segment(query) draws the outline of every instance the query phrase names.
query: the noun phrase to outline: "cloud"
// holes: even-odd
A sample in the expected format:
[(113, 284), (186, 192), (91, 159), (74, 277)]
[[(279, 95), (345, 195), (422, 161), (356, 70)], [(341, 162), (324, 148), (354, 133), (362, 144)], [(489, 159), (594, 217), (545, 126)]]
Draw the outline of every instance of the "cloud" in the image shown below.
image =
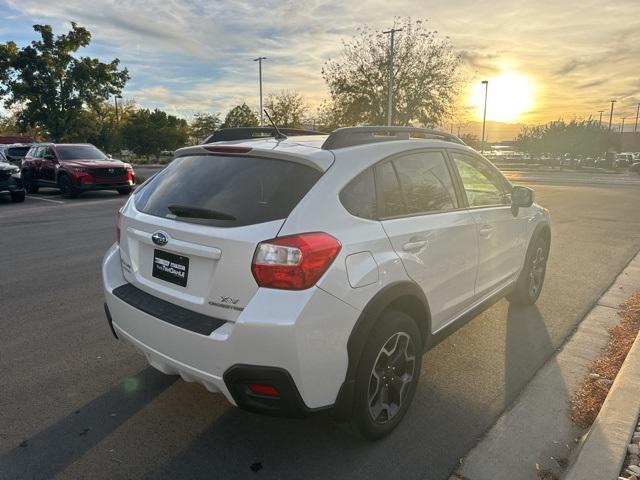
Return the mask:
[[(199, 110), (224, 111), (243, 99), (257, 107), (257, 65), (251, 60), (259, 55), (267, 56), (264, 66), (265, 93), (288, 89), (297, 89), (316, 106), (327, 93), (320, 71), (325, 61), (340, 54), (342, 40), (348, 40), (360, 25), (367, 24), (376, 29), (387, 28), (398, 14), (406, 12), (416, 18), (428, 18), (427, 27), (449, 38), (462, 57), (469, 81), (511, 70), (525, 73), (540, 86), (536, 110), (528, 115), (526, 121), (545, 121), (568, 111), (587, 115), (616, 93), (624, 94), (625, 100), (640, 96), (637, 73), (640, 69), (640, 3), (636, 0), (603, 3), (599, 0), (540, 0), (533, 2), (493, 1), (491, 7), (474, 0), (432, 0), (428, 3), (415, 0), (218, 0), (140, 0), (133, 2), (126, 0), (66, 0), (62, 2), (39, 0), (0, 0), (0, 7), (13, 20), (0, 28), (0, 42), (18, 38), (25, 42), (30, 39), (26, 25), (50, 22), (58, 32), (68, 29), (70, 20), (85, 26), (93, 33), (93, 41), (86, 53), (106, 59), (118, 57), (131, 72), (132, 78), (124, 93), (127, 98), (135, 98), (145, 106), (164, 108), (173, 113), (188, 116)], [(461, 95), (460, 110), (464, 111), (466, 96)]]

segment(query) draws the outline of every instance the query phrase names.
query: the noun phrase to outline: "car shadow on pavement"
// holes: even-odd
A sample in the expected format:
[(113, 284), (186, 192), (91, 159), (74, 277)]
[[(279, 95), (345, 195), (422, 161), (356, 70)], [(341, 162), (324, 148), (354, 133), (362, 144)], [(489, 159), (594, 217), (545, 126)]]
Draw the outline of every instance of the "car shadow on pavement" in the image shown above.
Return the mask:
[(259, 478), (266, 479), (306, 479), (384, 478), (388, 476), (405, 479), (446, 478), (453, 467), (437, 460), (447, 455), (447, 446), (439, 440), (448, 436), (450, 423), (465, 424), (482, 415), (468, 399), (445, 398), (429, 385), (421, 385), (417, 397), (403, 422), (391, 435), (376, 442), (366, 441), (350, 432), (346, 425), (336, 423), (326, 412), (304, 419), (283, 419), (254, 414), (233, 408), (226, 410), (203, 432), (197, 436), (175, 456), (148, 473), (145, 478), (172, 479), (176, 478), (205, 479), (217, 478), (232, 479)]
[(509, 304), (507, 313), (506, 328), (505, 373), (505, 390), (504, 394), (505, 408), (511, 403), (555, 350), (544, 319), (537, 305), (525, 306), (520, 306)]
[(0, 478), (52, 478), (113, 432), (117, 428), (148, 404), (175, 382), (178, 377), (164, 375), (151, 367), (147, 367), (136, 375), (124, 379), (121, 383), (46, 429), (23, 441), (20, 445), (0, 456)]

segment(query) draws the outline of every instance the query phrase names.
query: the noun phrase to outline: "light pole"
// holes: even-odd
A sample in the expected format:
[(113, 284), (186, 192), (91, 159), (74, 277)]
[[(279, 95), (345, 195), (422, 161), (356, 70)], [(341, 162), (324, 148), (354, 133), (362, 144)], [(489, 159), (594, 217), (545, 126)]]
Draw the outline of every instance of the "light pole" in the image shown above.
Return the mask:
[(601, 111), (598, 111), (600, 115), (599, 116), (599, 128), (601, 128), (602, 120), (602, 118), (604, 110), (599, 110)]
[(637, 133), (639, 116), (640, 116), (640, 103), (638, 103), (637, 106), (636, 116), (635, 120), (634, 133)]
[(485, 144), (485, 140), (486, 118), (487, 105), (488, 89), (488, 80), (483, 80), (481, 83), (485, 85), (484, 111), (483, 116), (482, 140), (482, 151), (484, 154)]
[(613, 115), (614, 105), (616, 102), (615, 98), (614, 100), (613, 98), (611, 101), (610, 99), (611, 105), (610, 115), (609, 124), (609, 130), (611, 130), (612, 125), (612, 121)]
[(622, 117), (622, 123), (620, 131), (620, 133), (624, 133), (624, 129), (625, 119), (628, 117)]
[(393, 29), (381, 32), (384, 34), (390, 34), (390, 50), (388, 70), (388, 102), (387, 123), (388, 127), (393, 125), (393, 69), (394, 61), (393, 62), (394, 55), (394, 43), (395, 33), (403, 30), (401, 29), (391, 28)]
[(118, 99), (122, 99), (122, 96), (118, 95), (114, 95), (115, 110), (116, 124), (119, 125), (119, 121), (118, 104)]
[(260, 56), (260, 57), (254, 59), (253, 61), (257, 61), (259, 64), (259, 84), (260, 106), (260, 126), (264, 128), (263, 113), (263, 104), (262, 81), (262, 60), (266, 60), (267, 58), (268, 57), (264, 57)]

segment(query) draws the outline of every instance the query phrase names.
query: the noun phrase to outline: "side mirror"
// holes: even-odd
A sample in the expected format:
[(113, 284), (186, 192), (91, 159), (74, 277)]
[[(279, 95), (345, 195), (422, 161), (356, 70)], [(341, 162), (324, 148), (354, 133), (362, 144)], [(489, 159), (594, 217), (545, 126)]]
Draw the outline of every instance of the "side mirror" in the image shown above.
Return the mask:
[(512, 208), (515, 209), (522, 207), (522, 208), (526, 208), (532, 206), (535, 198), (535, 192), (530, 188), (522, 186), (514, 186), (512, 190), (511, 198), (512, 204)]
[(107, 157), (108, 159), (112, 159), (114, 157), (110, 154), (108, 154)]

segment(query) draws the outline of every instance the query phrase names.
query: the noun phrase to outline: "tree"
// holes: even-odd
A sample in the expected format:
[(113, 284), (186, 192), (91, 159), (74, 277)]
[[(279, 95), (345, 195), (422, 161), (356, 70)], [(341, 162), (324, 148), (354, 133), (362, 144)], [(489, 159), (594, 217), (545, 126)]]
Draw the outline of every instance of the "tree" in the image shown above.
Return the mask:
[(515, 141), (518, 148), (533, 155), (549, 154), (556, 157), (567, 154), (574, 158), (579, 155), (586, 156), (597, 156), (607, 151), (609, 147), (616, 147), (616, 136), (607, 130), (600, 127), (598, 121), (592, 120), (577, 121), (573, 120), (567, 123), (563, 120), (557, 120), (544, 125), (524, 126)]
[[(440, 39), (435, 31), (428, 31), (421, 20), (414, 21), (410, 18), (396, 19), (394, 26), (402, 29), (395, 38), (393, 78), (394, 82), (394, 125), (420, 124), (424, 126), (436, 126), (451, 112), (460, 84), (460, 58), (454, 51), (448, 39)], [(389, 37), (380, 31), (372, 30), (365, 26), (350, 42), (344, 43), (341, 57), (327, 61), (322, 70), (322, 75), (328, 86), (332, 104), (340, 118), (340, 123), (344, 125), (371, 124), (386, 125), (388, 98)]]
[(111, 96), (119, 94), (129, 78), (128, 69), (119, 70), (119, 62), (117, 58), (108, 63), (102, 63), (97, 58), (83, 57), (76, 58), (73, 54), (90, 43), (91, 33), (86, 29), (72, 22), (72, 29), (66, 34), (55, 36), (50, 25), (33, 25), (34, 30), (40, 34), (41, 40), (31, 42), (29, 46), (19, 49), (13, 41), (0, 45), (0, 97), (4, 98), (5, 107), (19, 106), (18, 119), (21, 127), (41, 127), (53, 141), (64, 140), (76, 130), (81, 122), (83, 109), (93, 107), (108, 100)]
[(287, 91), (283, 90), (278, 94), (269, 94), (266, 99), (265, 108), (278, 127), (289, 128), (301, 128), (303, 125), (303, 118), (308, 108), (302, 96), (295, 91)]
[(231, 109), (227, 114), (224, 122), (222, 126), (224, 128), (251, 127), (256, 127), (260, 124), (255, 113), (243, 101), (242, 105), (239, 105)]
[(480, 150), (483, 148), (482, 143), (478, 136), (474, 134), (469, 133), (465, 133), (460, 136), (461, 140), (467, 145), (476, 150)]
[(188, 138), (188, 126), (185, 120), (167, 114), (163, 111), (157, 109), (153, 111), (146, 109), (140, 109), (130, 114), (122, 128), (123, 143), (136, 154), (145, 156), (154, 155), (158, 156), (162, 150), (174, 150), (185, 145)]
[(193, 120), (189, 126), (189, 136), (192, 144), (199, 144), (221, 126), (220, 114), (215, 114), (200, 112), (202, 113), (196, 113)]

